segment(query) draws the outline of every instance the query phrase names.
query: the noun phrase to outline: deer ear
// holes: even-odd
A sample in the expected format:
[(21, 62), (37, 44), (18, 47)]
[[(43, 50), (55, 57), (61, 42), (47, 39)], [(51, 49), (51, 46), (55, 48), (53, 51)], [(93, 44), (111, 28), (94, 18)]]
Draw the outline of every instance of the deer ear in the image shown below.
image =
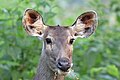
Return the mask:
[(42, 34), (43, 36), (45, 29), (48, 27), (46, 26), (45, 26), (42, 20), (42, 18), (40, 14), (36, 11), (31, 9), (26, 9), (28, 10), (25, 10), (23, 17), (23, 18), (22, 22), (26, 31), (29, 35), (34, 36), (42, 37)]
[(95, 11), (88, 11), (90, 12), (86, 12), (79, 16), (73, 25), (72, 28), (74, 30), (75, 34), (75, 36), (83, 38), (86, 37), (84, 38), (88, 37), (94, 32), (97, 25), (97, 21), (98, 23), (97, 19), (97, 15)]

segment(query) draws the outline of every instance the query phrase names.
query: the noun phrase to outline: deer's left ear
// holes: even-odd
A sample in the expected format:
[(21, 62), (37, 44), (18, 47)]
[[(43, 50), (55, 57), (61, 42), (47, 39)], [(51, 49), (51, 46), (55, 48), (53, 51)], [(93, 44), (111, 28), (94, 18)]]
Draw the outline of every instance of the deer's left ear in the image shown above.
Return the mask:
[(77, 37), (84, 38), (88, 37), (94, 32), (97, 25), (98, 20), (97, 19), (97, 15), (95, 11), (88, 11), (90, 12), (86, 12), (80, 15), (75, 22), (72, 27), (73, 31), (75, 32), (75, 36)]

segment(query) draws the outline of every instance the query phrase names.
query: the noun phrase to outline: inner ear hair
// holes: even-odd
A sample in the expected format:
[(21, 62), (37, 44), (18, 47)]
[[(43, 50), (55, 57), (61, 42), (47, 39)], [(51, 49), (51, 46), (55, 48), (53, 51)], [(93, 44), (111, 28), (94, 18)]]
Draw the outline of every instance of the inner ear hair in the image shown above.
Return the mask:
[(84, 22), (84, 21), (92, 19), (92, 18), (95, 16), (89, 13), (85, 14), (82, 18), (81, 16), (81, 21)]
[(84, 38), (88, 37), (94, 32), (97, 25), (97, 15), (95, 11), (89, 11), (87, 12), (86, 12), (82, 14), (77, 18), (75, 22), (72, 26), (72, 27), (75, 32), (75, 34), (74, 35), (78, 37)]
[(29, 23), (29, 24), (33, 24), (35, 22), (41, 17), (39, 13), (36, 11), (31, 9), (27, 9), (26, 11), (25, 9), (25, 14), (24, 15), (26, 16), (27, 20)]
[(28, 34), (32, 36), (36, 36), (43, 37), (44, 32), (47, 27), (44, 23), (43, 20), (42, 16), (36, 11), (32, 9), (26, 9), (24, 13), (22, 22), (25, 29)]

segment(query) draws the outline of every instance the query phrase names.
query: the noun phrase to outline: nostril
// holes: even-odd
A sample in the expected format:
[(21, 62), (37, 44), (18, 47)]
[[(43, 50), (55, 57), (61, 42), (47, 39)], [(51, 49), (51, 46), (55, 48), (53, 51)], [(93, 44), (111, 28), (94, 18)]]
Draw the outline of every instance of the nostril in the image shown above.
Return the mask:
[(62, 66), (61, 62), (58, 62), (58, 65), (61, 66)]
[(65, 67), (69, 66), (69, 62), (58, 62), (58, 66), (61, 67)]
[(71, 66), (69, 60), (65, 58), (62, 58), (58, 60), (57, 66), (60, 70), (65, 71), (67, 71)]
[(58, 64), (61, 66), (66, 66), (70, 64), (67, 62), (59, 62)]

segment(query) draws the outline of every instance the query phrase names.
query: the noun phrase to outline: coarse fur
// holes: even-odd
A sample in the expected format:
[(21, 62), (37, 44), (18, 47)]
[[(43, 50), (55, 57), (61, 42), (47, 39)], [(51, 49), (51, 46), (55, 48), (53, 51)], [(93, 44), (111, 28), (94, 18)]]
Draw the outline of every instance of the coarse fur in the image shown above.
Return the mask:
[(41, 55), (40, 62), (38, 66), (37, 72), (34, 78), (34, 80), (64, 80), (65, 74), (66, 76), (69, 72), (73, 64), (72, 63), (72, 58), (73, 44), (74, 40), (78, 37), (83, 38), (89, 37), (95, 30), (97, 23), (97, 16), (96, 12), (92, 11), (89, 11), (84, 13), (78, 17), (73, 25), (69, 26), (58, 26), (60, 25), (54, 26), (49, 26), (44, 24), (42, 16), (36, 11), (31, 9), (27, 9), (24, 13), (23, 18), (23, 22), (22, 20), (25, 29), (28, 34), (32, 36), (36, 36), (41, 39), (43, 40), (43, 46)]

